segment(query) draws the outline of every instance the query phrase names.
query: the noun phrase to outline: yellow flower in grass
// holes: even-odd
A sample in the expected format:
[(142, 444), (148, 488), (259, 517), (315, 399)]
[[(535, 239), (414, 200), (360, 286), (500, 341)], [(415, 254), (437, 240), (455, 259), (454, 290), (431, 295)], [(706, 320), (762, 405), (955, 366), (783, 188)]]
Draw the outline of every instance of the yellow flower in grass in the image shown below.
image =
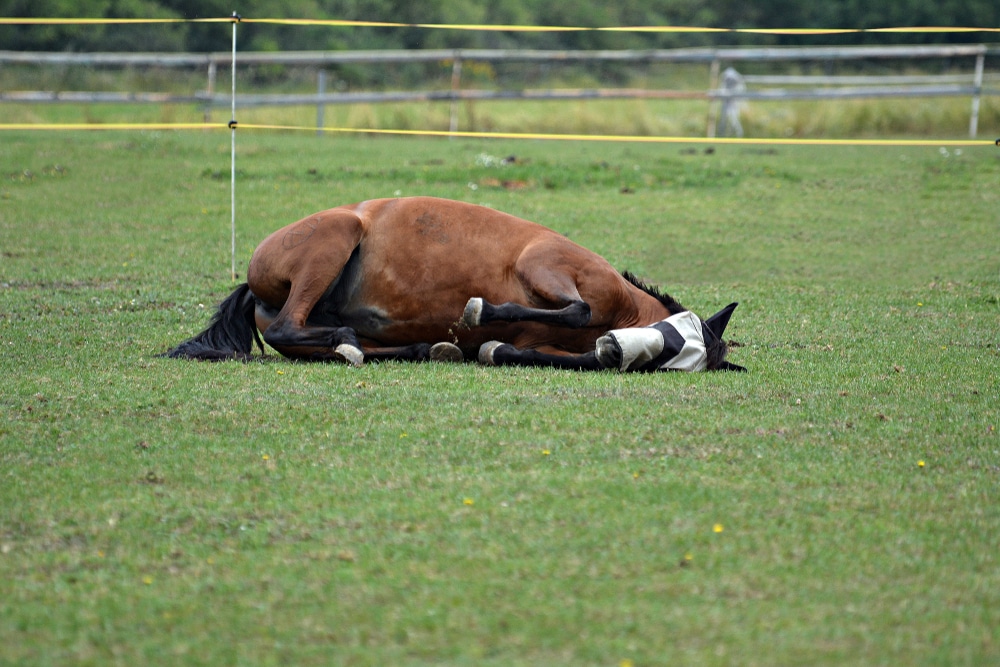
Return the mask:
[(474, 505), (474, 500), (471, 498), (467, 497), (463, 499), (463, 504), (467, 506), (471, 506)]
[(715, 523), (713, 527), (713, 532), (718, 533), (719, 533), (723, 532), (724, 528), (722, 524), (718, 523)]

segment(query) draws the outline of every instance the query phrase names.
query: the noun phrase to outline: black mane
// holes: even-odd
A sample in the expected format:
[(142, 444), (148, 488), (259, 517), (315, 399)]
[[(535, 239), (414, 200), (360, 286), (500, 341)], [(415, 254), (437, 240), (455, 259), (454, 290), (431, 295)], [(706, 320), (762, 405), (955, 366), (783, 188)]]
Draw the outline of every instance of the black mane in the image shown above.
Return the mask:
[(660, 292), (659, 288), (644, 283), (638, 279), (635, 275), (625, 270), (622, 275), (629, 283), (646, 293), (660, 301), (663, 306), (673, 315), (688, 310), (670, 295), (665, 293)]

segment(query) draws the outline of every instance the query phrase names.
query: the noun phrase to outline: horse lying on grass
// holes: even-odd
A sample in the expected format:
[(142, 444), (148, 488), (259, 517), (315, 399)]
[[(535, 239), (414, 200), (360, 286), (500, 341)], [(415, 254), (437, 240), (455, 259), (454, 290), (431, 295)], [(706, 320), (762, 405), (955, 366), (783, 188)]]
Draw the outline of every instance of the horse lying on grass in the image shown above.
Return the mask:
[(628, 273), (620, 274), (601, 257), (546, 227), (491, 209), (457, 201), (423, 197), (373, 200), (318, 212), (271, 234), (254, 250), (245, 282), (223, 301), (207, 329), (168, 352), (166, 356), (206, 360), (247, 359), (260, 339), (287, 357), (306, 360), (339, 360), (359, 365), (366, 360), (450, 360), (477, 359), (484, 364), (548, 366), (592, 370), (746, 370), (724, 360), (728, 349), (722, 336), (736, 303), (703, 321), (666, 294), (642, 283)]

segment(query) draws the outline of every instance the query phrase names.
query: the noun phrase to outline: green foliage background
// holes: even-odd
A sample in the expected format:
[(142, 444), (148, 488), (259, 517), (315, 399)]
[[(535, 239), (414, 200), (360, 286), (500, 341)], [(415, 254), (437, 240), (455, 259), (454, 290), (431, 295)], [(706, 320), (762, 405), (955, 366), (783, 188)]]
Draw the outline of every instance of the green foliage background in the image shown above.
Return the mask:
[[(893, 0), (877, 3), (848, 0), (808, 3), (785, 0), (622, 0), (612, 3), (595, 0), (581, 0), (569, 3), (534, 0), (495, 0), (489, 3), (464, 0), (309, 0), (291, 3), (280, 0), (89, 0), (0, 0), (0, 17), (210, 18), (229, 16), (234, 10), (246, 17), (336, 19), (395, 22), (524, 25), (556, 25), (589, 27), (686, 25), (725, 28), (870, 28), (912, 26), (995, 27), (1000, 24), (1000, 6), (991, 0), (961, 0), (945, 3), (928, 0)], [(333, 29), (247, 23), (243, 31), (248, 50), (354, 49), (381, 48), (565, 48), (569, 49), (656, 48), (741, 42), (760, 44), (808, 44), (816, 37), (796, 36), (654, 34), (597, 32), (510, 33), (419, 29)], [(227, 24), (179, 24), (147, 26), (8, 26), (0, 28), (0, 44), (14, 50), (213, 51), (226, 42)], [(892, 41), (918, 43), (983, 41), (984, 33), (891, 35)], [(886, 40), (884, 35), (823, 36), (824, 43), (863, 43)]]

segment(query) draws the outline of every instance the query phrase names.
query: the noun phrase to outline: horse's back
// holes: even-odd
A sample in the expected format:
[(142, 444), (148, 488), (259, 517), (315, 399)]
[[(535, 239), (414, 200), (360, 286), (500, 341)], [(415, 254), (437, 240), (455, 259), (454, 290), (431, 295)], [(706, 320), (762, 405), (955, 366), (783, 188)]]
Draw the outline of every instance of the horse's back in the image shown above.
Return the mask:
[(427, 197), (373, 200), (345, 207), (357, 213), (365, 229), (365, 245), (367, 251), (403, 262), (423, 256), (447, 258), (458, 263), (464, 257), (469, 257), (478, 267), (487, 264), (505, 265), (514, 261), (527, 245), (546, 237), (565, 238), (546, 227), (491, 208), (464, 202)]
[(493, 209), (463, 202), (426, 197), (366, 201), (351, 208), (357, 212), (365, 229), (361, 245), (362, 255), (375, 272), (395, 271), (406, 273), (407, 293), (414, 286), (439, 289), (452, 285), (463, 285), (467, 294), (470, 287), (480, 296), (494, 300), (517, 300), (525, 287), (517, 274), (518, 262), (529, 256), (534, 258), (533, 264), (542, 263), (575, 272), (597, 266), (600, 271), (618, 275), (603, 258), (545, 226)]

